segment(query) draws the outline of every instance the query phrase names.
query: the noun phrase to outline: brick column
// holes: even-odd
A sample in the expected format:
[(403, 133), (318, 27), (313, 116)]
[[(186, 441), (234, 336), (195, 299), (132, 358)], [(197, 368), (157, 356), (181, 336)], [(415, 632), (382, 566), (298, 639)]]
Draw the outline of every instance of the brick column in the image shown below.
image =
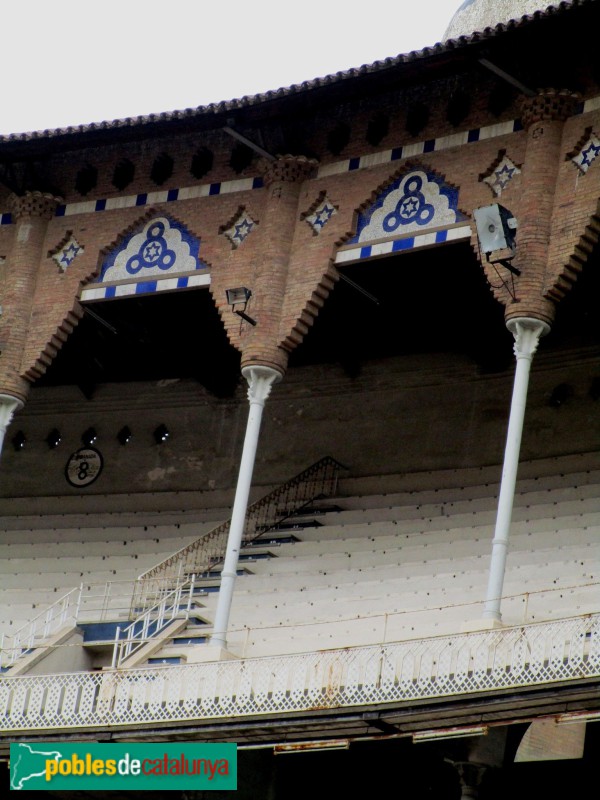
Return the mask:
[(17, 399), (21, 403), (26, 399), (30, 384), (21, 376), (21, 365), (29, 327), (38, 272), (43, 256), (43, 248), (48, 222), (54, 215), (59, 199), (51, 195), (38, 192), (28, 192), (23, 196), (12, 195), (10, 199), (12, 216), (15, 224), (12, 247), (6, 261), (4, 286), (2, 294), (2, 315), (0, 319), (0, 394)]
[(526, 156), (522, 170), (523, 186), (517, 229), (517, 264), (522, 273), (515, 284), (519, 303), (509, 303), (506, 308), (506, 320), (524, 317), (538, 319), (549, 325), (554, 321), (555, 304), (543, 296), (547, 266), (553, 205), (560, 161), (562, 135), (564, 122), (573, 112), (579, 96), (566, 90), (545, 89), (540, 91), (536, 97), (524, 97), (521, 101), (521, 119), (527, 134)]
[(281, 313), (287, 280), (288, 267), (293, 237), (298, 215), (298, 203), (302, 183), (313, 172), (317, 162), (302, 156), (284, 155), (272, 161), (264, 161), (262, 165), (264, 182), (268, 192), (262, 235), (264, 244), (256, 271), (253, 287), (252, 314), (258, 324), (244, 336), (242, 346), (242, 368), (255, 365), (269, 367), (284, 375), (287, 365), (287, 352), (278, 344)]

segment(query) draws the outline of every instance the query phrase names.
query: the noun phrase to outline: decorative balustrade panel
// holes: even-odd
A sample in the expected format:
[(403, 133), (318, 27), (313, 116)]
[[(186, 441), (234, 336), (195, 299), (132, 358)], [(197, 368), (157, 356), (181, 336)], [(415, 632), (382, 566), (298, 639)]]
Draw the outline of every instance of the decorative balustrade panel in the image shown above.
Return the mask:
[(513, 689), (600, 676), (600, 614), (520, 627), (388, 644), (268, 658), (168, 667), (85, 673), (0, 678), (0, 729), (4, 731), (87, 728), (111, 725), (128, 726), (167, 722), (280, 714), (437, 698), (504, 689)]

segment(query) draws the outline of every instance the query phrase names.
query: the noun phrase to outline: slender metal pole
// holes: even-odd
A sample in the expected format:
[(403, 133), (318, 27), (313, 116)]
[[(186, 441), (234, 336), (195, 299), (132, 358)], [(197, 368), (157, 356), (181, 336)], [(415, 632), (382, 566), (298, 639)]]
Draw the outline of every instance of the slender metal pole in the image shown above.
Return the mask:
[(514, 352), (517, 360), (499, 497), (496, 523), (492, 548), (488, 585), (483, 615), (485, 619), (501, 621), (500, 609), (515, 491), (531, 363), (533, 356), (537, 349), (540, 337), (549, 332), (549, 326), (540, 320), (525, 318), (519, 318), (508, 321), (507, 326), (515, 338)]
[(245, 525), (246, 515), (264, 404), (270, 393), (273, 384), (281, 379), (281, 374), (272, 368), (264, 366), (243, 367), (242, 373), (249, 383), (248, 398), (250, 405), (242, 455), (228, 538), (226, 553), (221, 576), (221, 582), (211, 640), (211, 644), (226, 648), (226, 640), (240, 549)]
[(6, 431), (13, 418), (14, 412), (23, 407), (23, 402), (20, 400), (10, 395), (0, 394), (0, 453), (1, 455)]

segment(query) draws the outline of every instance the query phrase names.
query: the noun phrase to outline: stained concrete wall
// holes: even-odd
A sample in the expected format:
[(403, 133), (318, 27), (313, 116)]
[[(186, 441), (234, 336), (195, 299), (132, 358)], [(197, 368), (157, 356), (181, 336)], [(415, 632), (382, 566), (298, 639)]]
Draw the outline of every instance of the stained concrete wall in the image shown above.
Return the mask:
[[(196, 507), (230, 504), (233, 495), (249, 406), (241, 383), (233, 399), (216, 399), (191, 380), (159, 384), (102, 385), (92, 400), (85, 400), (74, 386), (35, 389), (23, 411), (18, 412), (9, 431), (0, 469), (0, 513), (29, 514), (27, 498), (51, 497), (80, 498), (84, 511), (87, 498), (97, 498), (119, 495), (123, 509), (147, 495), (146, 507), (161, 507), (161, 499), (176, 493), (194, 495)], [(502, 461), (514, 370), (481, 376), (467, 359), (440, 354), (399, 357), (366, 363), (359, 377), (352, 379), (334, 364), (291, 369), (266, 403), (254, 479), (254, 494), (289, 478), (326, 454), (335, 457), (349, 468), (349, 477), (381, 475), (498, 464)], [(522, 460), (600, 450), (599, 404), (590, 395), (591, 380), (598, 372), (597, 348), (563, 354), (544, 351), (543, 342), (533, 364), (522, 450)], [(101, 476), (87, 488), (73, 488), (63, 474), (69, 454), (81, 447), (81, 433), (92, 424), (98, 433), (97, 447), (105, 460)], [(570, 387), (567, 401), (557, 407), (550, 405), (553, 389), (564, 382)], [(167, 425), (171, 435), (166, 444), (156, 445), (152, 434), (159, 422)], [(28, 438), (24, 448), (17, 453), (10, 445), (10, 437), (20, 428)], [(61, 430), (62, 444), (50, 450), (44, 439), (54, 426)], [(119, 445), (115, 434), (127, 423), (135, 435), (126, 446)]]

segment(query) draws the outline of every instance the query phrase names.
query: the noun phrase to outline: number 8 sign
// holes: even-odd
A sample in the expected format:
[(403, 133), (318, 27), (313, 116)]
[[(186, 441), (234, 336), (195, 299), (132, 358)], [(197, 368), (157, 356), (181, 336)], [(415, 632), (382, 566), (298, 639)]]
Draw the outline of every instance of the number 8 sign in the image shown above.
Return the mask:
[(85, 487), (91, 485), (99, 476), (103, 467), (103, 460), (99, 451), (94, 448), (86, 447), (75, 452), (70, 456), (65, 469), (65, 476), (69, 484), (75, 487)]

